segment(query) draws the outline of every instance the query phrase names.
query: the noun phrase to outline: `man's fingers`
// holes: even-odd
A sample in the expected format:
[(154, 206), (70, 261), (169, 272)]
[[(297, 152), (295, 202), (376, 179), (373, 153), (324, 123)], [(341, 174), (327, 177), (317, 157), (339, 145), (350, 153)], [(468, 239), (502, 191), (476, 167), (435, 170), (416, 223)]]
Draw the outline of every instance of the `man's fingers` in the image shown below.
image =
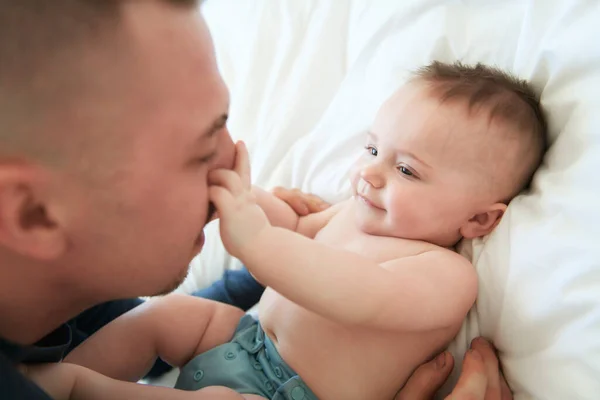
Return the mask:
[(479, 353), (482, 356), (485, 368), (487, 379), (487, 383), (486, 400), (501, 400), (500, 372), (499, 367), (499, 362), (495, 352), (490, 343), (481, 337), (473, 340), (471, 347)]
[(485, 398), (487, 387), (487, 380), (485, 367), (483, 357), (476, 350), (470, 349), (465, 355), (463, 362), (462, 373), (456, 386), (450, 395), (445, 400), (461, 400), (465, 399), (476, 400), (485, 400)]
[(395, 400), (428, 400), (432, 398), (435, 393), (444, 383), (452, 370), (454, 363), (452, 356), (449, 352), (444, 352), (433, 360), (422, 365), (414, 372), (400, 392), (396, 396)]
[(251, 185), (251, 171), (249, 158), (249, 154), (246, 146), (243, 141), (238, 141), (235, 146), (236, 150), (236, 156), (234, 166), (234, 170), (239, 176), (244, 187), (244, 188), (249, 189)]
[(503, 374), (501, 373), (500, 379), (501, 391), (501, 400), (513, 400), (513, 394)]

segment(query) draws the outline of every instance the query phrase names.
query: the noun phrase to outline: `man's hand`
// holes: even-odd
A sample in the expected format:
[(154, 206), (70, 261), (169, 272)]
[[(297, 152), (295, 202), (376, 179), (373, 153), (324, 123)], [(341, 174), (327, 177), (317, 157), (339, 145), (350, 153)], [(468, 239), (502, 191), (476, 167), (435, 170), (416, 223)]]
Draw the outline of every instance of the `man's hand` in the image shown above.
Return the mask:
[(322, 211), (330, 207), (330, 204), (326, 202), (316, 195), (304, 193), (298, 189), (288, 189), (281, 187), (276, 187), (272, 189), (272, 194), (285, 202), (300, 216), (304, 216)]
[(246, 147), (243, 142), (237, 142), (236, 147), (236, 156), (234, 170), (219, 169), (209, 172), (209, 199), (216, 206), (220, 221), (220, 232), (223, 243), (227, 251), (232, 255), (239, 258), (241, 250), (264, 229), (270, 227), (270, 223), (262, 209), (257, 205), (255, 197), (251, 190), (249, 157)]
[[(491, 344), (482, 338), (477, 338), (471, 343), (471, 348), (465, 355), (461, 375), (456, 386), (450, 395), (445, 400), (512, 400), (512, 393), (499, 368), (499, 361)], [(454, 363), (451, 355), (445, 352), (432, 361), (422, 365), (415, 371), (402, 390), (396, 396), (395, 400), (429, 400), (443, 384), (451, 372)]]

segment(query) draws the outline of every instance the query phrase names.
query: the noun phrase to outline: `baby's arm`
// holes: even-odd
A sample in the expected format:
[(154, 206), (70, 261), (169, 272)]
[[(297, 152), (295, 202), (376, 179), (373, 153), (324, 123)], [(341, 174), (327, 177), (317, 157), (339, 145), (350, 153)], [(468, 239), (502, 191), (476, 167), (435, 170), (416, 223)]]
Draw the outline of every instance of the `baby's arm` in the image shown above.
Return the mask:
[(463, 257), (448, 250), (441, 249), (380, 264), (370, 259), (351, 252), (331, 247), (278, 228), (270, 227), (264, 229), (246, 246), (241, 247), (238, 256), (259, 281), (275, 290), (290, 300), (324, 317), (346, 324), (359, 324), (383, 329), (420, 331), (452, 327), (463, 319), (474, 302), (477, 291), (477, 277), (473, 266)]
[(77, 365), (65, 363), (30, 366), (25, 368), (24, 374), (41, 388), (52, 398), (56, 400), (102, 400), (125, 399), (148, 400), (241, 400), (262, 399), (262, 397), (249, 395), (242, 395), (224, 387), (210, 387), (194, 392), (183, 391), (162, 387), (149, 386), (112, 379), (86, 368)]
[(403, 330), (429, 330), (453, 326), (463, 319), (475, 300), (477, 289), (477, 279), (474, 269), (467, 260), (455, 253), (441, 248), (410, 257), (395, 260), (380, 265), (372, 259), (306, 238), (288, 230), (272, 226), (261, 207), (257, 205), (255, 196), (250, 194), (248, 153), (243, 145), (237, 145), (236, 171), (216, 170), (209, 175), (209, 196), (219, 211), (221, 237), (226, 249), (245, 264), (250, 272), (265, 286), (269, 286), (290, 300), (324, 317), (346, 324), (359, 324), (382, 329)]
[(165, 297), (151, 300), (123, 315), (104, 327), (71, 352), (66, 358), (65, 362), (81, 365), (112, 378), (122, 380), (137, 381), (150, 369), (158, 356), (171, 365), (182, 366), (198, 354), (230, 340), (240, 319), (243, 315), (243, 311), (227, 305), (191, 296), (173, 294)]
[(299, 216), (292, 208), (289, 204), (272, 194), (258, 187), (252, 186), (252, 192), (256, 199), (257, 204), (260, 206), (268, 218), (271, 225), (291, 230), (313, 239), (317, 232), (323, 228), (329, 221), (340, 209), (340, 204), (329, 207), (322, 211), (303, 216)]

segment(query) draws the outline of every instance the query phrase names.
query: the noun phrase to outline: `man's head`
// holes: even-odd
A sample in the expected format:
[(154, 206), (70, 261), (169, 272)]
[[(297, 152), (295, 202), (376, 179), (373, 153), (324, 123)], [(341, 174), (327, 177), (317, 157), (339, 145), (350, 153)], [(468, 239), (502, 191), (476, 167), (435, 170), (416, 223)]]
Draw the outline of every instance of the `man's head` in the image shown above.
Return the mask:
[(225, 125), (228, 109), (228, 92), (217, 70), (211, 38), (193, 0), (53, 0), (0, 0), (0, 193), (0, 273), (4, 276), (20, 274), (43, 274), (49, 285), (62, 286), (66, 292), (78, 291), (90, 301), (140, 295), (151, 295), (173, 289), (185, 276), (190, 259), (202, 248), (202, 230), (208, 217), (207, 172), (216, 167), (232, 167), (235, 150)]
[(445, 246), (453, 246), (461, 237), (472, 238), (486, 235), (497, 225), (509, 201), (527, 186), (541, 161), (546, 147), (546, 123), (537, 96), (527, 83), (496, 69), (479, 64), (473, 66), (435, 62), (418, 70), (409, 82), (392, 96), (381, 108), (368, 136), (365, 153), (357, 163), (352, 174), (353, 186), (360, 204), (359, 223), (367, 232), (428, 241)]

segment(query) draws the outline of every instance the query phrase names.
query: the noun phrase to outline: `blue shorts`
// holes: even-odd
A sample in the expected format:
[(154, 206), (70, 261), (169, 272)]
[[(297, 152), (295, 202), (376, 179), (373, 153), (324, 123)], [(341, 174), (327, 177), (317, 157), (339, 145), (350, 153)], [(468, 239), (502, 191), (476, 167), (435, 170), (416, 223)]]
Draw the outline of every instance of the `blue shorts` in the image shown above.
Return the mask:
[(210, 386), (224, 386), (243, 394), (255, 394), (274, 400), (319, 400), (299, 376), (290, 368), (280, 356), (273, 343), (264, 332), (259, 323), (251, 315), (245, 315), (241, 319), (231, 342), (224, 344), (197, 356), (184, 366), (174, 388), (190, 391), (197, 390)]

